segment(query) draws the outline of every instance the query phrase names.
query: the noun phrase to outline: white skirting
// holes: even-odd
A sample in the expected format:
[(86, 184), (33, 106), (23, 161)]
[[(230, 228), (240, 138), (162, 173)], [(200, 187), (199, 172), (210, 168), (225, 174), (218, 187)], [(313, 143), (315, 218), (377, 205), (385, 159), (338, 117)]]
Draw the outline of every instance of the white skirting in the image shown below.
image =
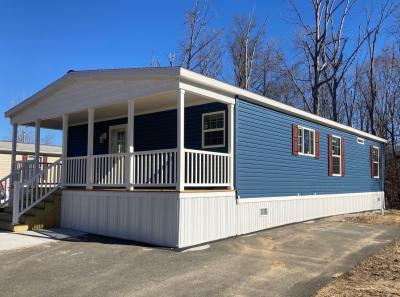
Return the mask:
[(131, 192), (103, 191), (62, 191), (61, 226), (84, 231), (95, 234), (149, 243), (164, 246), (176, 247), (178, 239), (178, 196), (176, 193), (158, 192)]
[(206, 242), (257, 231), (291, 223), (299, 222), (317, 218), (340, 214), (381, 209), (384, 196), (383, 192), (362, 193), (266, 198), (236, 199), (234, 192), (210, 192), (186, 193), (164, 192), (133, 192), (101, 191), (63, 191), (61, 223), (62, 226), (102, 235), (145, 242), (157, 245), (172, 247), (186, 247)]

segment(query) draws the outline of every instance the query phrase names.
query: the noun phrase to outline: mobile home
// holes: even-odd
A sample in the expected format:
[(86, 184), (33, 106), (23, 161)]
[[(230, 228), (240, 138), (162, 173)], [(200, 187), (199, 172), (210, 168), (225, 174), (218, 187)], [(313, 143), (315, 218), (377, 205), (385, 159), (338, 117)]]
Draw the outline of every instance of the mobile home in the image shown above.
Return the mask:
[[(36, 127), (36, 139), (40, 139), (40, 127), (63, 130), (62, 157), (52, 165), (36, 172), (29, 180), (12, 181), (13, 195), (9, 198), (8, 209), (13, 211), (11, 226), (21, 225), (21, 219), (33, 207), (57, 191), (61, 191), (61, 226), (86, 231), (91, 233), (171, 247), (185, 247), (287, 224), (333, 215), (379, 209), (383, 206), (383, 151), (385, 140), (381, 138), (309, 113), (214, 79), (209, 78), (180, 67), (165, 68), (121, 69), (85, 71), (70, 71), (61, 78), (8, 111), (6, 115), (12, 121), (15, 141), (17, 125), (28, 125)], [(18, 170), (13, 164), (11, 176)]]

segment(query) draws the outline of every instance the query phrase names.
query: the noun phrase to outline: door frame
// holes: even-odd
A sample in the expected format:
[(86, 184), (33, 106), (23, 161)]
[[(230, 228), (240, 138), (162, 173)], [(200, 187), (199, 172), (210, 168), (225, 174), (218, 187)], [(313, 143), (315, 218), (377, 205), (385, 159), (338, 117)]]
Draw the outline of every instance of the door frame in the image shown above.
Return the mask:
[(125, 143), (126, 145), (125, 152), (127, 152), (128, 145), (127, 140), (127, 124), (121, 124), (119, 125), (115, 125), (109, 126), (109, 145), (108, 150), (109, 154), (112, 154), (112, 134), (113, 130), (118, 130), (123, 128), (125, 131), (126, 140)]

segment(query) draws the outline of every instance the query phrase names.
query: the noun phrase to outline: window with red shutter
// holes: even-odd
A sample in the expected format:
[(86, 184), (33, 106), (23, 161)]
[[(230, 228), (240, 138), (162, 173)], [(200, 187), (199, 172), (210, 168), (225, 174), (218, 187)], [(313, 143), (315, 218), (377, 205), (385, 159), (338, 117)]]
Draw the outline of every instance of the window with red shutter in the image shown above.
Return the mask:
[(316, 157), (316, 130), (296, 125), (293, 125), (292, 138), (292, 142), (293, 146), (292, 150), (294, 155), (300, 155), (305, 156)]
[(332, 135), (331, 136), (331, 144), (330, 151), (331, 157), (330, 155), (331, 161), (331, 175), (334, 176), (342, 176), (343, 164), (343, 158), (342, 151), (343, 147), (342, 142), (342, 138), (338, 136)]

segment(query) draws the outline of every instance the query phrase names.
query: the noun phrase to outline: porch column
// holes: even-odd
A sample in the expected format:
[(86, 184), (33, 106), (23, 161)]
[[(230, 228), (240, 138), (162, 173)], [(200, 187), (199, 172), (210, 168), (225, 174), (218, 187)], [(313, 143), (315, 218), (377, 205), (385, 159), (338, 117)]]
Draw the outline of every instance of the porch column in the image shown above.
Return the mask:
[(184, 120), (185, 122), (184, 115), (184, 98), (185, 92), (183, 89), (179, 89), (177, 99), (177, 182), (176, 191), (184, 191), (185, 175), (185, 162), (184, 141)]
[(39, 119), (35, 121), (35, 160), (35, 164), (34, 169), (35, 167), (35, 171), (37, 174), (40, 170), (40, 162), (39, 164), (40, 158), (40, 132), (41, 122)]
[(134, 183), (134, 165), (135, 167), (134, 160), (134, 104), (135, 106), (134, 100), (130, 100), (129, 102), (128, 100), (128, 123), (127, 130), (128, 154), (126, 166), (127, 168), (126, 172), (127, 172), (126, 178), (127, 177), (126, 187), (129, 191), (134, 189), (133, 185)]
[(87, 161), (86, 182), (86, 189), (93, 189), (93, 145), (94, 123), (94, 109), (88, 109), (88, 127), (87, 148)]
[(234, 117), (234, 104), (229, 104), (228, 107), (228, 143), (229, 163), (229, 190), (234, 190), (234, 148), (235, 142), (234, 131), (235, 127), (234, 122), (235, 124)]
[(62, 171), (62, 184), (64, 184), (66, 183), (66, 179), (67, 167), (66, 169), (67, 164), (66, 160), (68, 152), (68, 138), (69, 120), (69, 116), (68, 114), (64, 114), (62, 118), (63, 135), (62, 148), (62, 158), (63, 162)]
[(11, 176), (9, 188), (9, 198), (10, 196), (9, 202), (9, 206), (13, 206), (13, 198), (12, 200), (13, 195), (14, 181), (16, 177), (16, 165), (17, 145), (18, 125), (19, 124), (12, 124), (12, 143), (11, 162)]

